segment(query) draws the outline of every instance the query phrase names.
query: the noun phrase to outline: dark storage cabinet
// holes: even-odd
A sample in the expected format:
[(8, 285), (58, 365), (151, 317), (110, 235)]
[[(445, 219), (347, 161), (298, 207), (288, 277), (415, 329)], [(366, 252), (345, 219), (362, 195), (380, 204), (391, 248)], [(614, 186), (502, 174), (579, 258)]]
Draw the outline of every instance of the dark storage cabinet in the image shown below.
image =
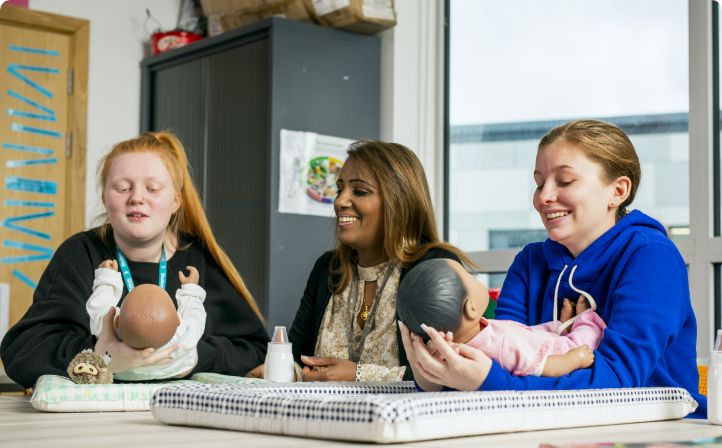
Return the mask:
[(141, 127), (143, 131), (168, 129), (176, 132), (186, 147), (194, 177), (216, 237), (234, 262), (268, 320), (268, 326), (290, 325), (305, 287), (308, 275), (317, 257), (333, 246), (334, 219), (329, 218), (278, 213), (280, 129), (312, 132), (354, 139), (378, 138), (380, 98), (380, 42), (378, 38), (353, 34), (308, 24), (273, 18), (142, 61), (142, 94)]

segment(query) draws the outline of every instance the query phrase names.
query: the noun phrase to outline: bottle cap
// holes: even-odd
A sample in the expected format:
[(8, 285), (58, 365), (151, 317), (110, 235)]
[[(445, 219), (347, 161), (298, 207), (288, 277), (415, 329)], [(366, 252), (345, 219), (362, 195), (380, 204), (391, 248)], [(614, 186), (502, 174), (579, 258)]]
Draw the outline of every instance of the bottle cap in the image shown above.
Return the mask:
[(278, 344), (285, 344), (289, 343), (289, 342), (285, 326), (276, 326), (274, 330), (273, 336), (271, 342)]

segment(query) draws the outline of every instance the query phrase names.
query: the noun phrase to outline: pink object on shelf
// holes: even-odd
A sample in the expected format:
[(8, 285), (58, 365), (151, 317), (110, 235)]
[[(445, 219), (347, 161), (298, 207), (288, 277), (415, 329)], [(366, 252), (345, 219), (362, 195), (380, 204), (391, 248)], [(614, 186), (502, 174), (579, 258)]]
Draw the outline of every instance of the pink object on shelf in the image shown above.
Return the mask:
[(15, 5), (13, 6), (23, 7), (27, 8), (29, 5), (29, 0), (0, 0), (0, 4), (6, 4), (4, 3)]

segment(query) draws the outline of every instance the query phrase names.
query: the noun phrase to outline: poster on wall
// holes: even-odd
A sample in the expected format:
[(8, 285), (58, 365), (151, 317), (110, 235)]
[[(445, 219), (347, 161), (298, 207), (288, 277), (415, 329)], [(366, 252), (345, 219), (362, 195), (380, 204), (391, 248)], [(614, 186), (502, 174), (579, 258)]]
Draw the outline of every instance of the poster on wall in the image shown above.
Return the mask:
[(334, 217), (333, 204), (336, 194), (336, 181), (346, 157), (346, 150), (354, 140), (308, 132), (286, 130), (282, 128), (280, 142), (279, 210), (280, 213), (290, 213), (330, 217)]

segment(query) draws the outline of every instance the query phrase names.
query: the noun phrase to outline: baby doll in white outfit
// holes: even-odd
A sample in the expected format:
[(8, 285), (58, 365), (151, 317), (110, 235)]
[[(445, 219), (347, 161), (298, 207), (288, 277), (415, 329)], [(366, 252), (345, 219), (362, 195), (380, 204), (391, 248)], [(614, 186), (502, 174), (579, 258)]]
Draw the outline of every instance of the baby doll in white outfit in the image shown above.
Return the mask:
[(205, 329), (206, 313), (203, 305), (206, 295), (205, 289), (198, 285), (199, 273), (195, 267), (188, 266), (189, 276), (179, 272), (181, 288), (176, 291), (177, 312), (170, 296), (160, 286), (148, 284), (140, 285), (132, 289), (125, 298), (120, 308), (117, 307), (123, 290), (123, 280), (116, 260), (105, 260), (95, 271), (95, 277), (92, 295), (85, 304), (89, 316), (91, 333), (97, 337), (103, 330), (103, 318), (112, 305), (116, 307), (116, 313), (114, 324), (118, 337), (131, 347), (141, 350), (148, 347), (162, 348), (171, 344), (179, 345), (179, 349), (170, 356), (174, 360), (169, 364), (140, 367), (115, 374), (116, 379), (133, 381), (187, 376), (196, 364), (198, 359), (196, 346)]

